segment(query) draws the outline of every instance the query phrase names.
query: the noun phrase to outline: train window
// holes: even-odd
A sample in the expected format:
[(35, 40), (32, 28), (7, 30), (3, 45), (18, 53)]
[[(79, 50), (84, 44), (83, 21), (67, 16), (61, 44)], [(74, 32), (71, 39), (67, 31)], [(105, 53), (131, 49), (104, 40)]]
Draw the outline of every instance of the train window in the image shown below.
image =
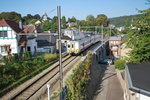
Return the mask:
[(72, 43), (72, 48), (74, 48), (74, 45)]
[(68, 48), (70, 48), (70, 45), (68, 45)]
[(84, 47), (84, 42), (83, 45)]

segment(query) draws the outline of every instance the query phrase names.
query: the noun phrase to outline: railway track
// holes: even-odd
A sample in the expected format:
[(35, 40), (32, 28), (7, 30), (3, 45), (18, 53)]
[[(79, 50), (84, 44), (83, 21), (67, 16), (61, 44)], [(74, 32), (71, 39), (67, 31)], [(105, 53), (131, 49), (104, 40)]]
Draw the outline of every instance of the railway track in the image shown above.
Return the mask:
[[(58, 74), (59, 74), (59, 64), (58, 64), (52, 68), (47, 72), (44, 74), (39, 78), (32, 83), (28, 86), (25, 88), (20, 92), (13, 96), (10, 100), (28, 100), (35, 94), (46, 84)], [(78, 58), (75, 56), (69, 56), (69, 57), (65, 59), (62, 61), (62, 65), (63, 69), (70, 63), (74, 61), (74, 60)]]

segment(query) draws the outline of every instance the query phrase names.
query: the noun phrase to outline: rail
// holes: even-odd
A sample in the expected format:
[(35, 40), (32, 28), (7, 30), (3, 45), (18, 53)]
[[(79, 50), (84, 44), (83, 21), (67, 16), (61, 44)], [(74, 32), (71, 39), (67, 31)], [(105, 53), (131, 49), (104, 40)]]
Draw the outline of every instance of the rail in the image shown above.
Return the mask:
[[(40, 77), (30, 84), (25, 88), (21, 91), (17, 93), (17, 94), (10, 98), (10, 100), (21, 100), (19, 99), (27, 100), (31, 98), (34, 94), (46, 84), (59, 73), (58, 68), (59, 64), (58, 64), (52, 68), (47, 72)], [(63, 60), (62, 64), (63, 62), (63, 64), (66, 63), (63, 67), (64, 68), (75, 59), (76, 59), (76, 57), (71, 56), (67, 58), (68, 59)]]

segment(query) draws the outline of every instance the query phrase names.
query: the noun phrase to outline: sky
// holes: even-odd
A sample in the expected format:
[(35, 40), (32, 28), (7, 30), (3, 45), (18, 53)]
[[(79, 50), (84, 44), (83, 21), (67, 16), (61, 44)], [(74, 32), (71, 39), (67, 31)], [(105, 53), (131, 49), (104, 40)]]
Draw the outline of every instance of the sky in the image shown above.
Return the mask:
[(52, 18), (52, 17), (57, 15), (57, 6), (60, 5), (61, 7), (61, 14), (62, 16), (71, 17), (73, 16), (80, 20), (82, 19), (86, 19), (86, 16), (90, 14), (94, 15), (95, 17), (99, 14), (104, 14), (109, 18), (122, 16), (127, 15), (131, 15), (138, 14), (138, 10), (142, 10), (150, 8), (149, 5), (146, 5), (146, 0), (0, 0), (1, 1), (0, 12), (9, 12), (14, 11), (21, 14), (23, 16), (28, 15), (26, 14), (31, 14), (33, 15), (38, 14), (42, 15), (46, 12), (48, 16)]

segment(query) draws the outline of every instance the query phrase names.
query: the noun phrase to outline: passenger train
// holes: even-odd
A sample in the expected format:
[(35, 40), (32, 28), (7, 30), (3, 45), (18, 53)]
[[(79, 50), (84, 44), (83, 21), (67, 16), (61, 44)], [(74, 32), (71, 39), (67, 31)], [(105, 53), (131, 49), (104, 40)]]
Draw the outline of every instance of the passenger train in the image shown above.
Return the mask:
[(67, 51), (69, 54), (73, 54), (77, 55), (93, 44), (95, 44), (95, 43), (100, 41), (101, 39), (101, 35), (92, 35), (90, 36), (89, 36), (79, 40), (73, 40), (67, 43)]

